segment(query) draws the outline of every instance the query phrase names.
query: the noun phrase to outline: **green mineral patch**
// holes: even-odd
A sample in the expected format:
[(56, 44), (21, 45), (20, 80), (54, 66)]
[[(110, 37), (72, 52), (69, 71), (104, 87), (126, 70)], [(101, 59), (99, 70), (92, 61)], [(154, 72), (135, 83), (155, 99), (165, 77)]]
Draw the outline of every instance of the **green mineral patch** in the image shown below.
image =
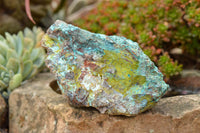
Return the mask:
[(143, 105), (143, 108), (140, 110), (144, 111), (151, 107), (155, 105), (155, 101), (154, 103), (152, 97), (150, 94), (147, 94), (143, 96), (139, 95), (135, 95), (134, 97), (135, 101), (135, 103)]
[(74, 79), (77, 86), (77, 88), (81, 87), (80, 81), (77, 79), (79, 78), (81, 73), (81, 69), (79, 68), (75, 65), (71, 65), (71, 67), (69, 64), (68, 69), (74, 73)]
[[(48, 36), (49, 35), (44, 35), (43, 40), (43, 41), (47, 42), (45, 43), (46, 47), (51, 47), (52, 49), (55, 53), (59, 53), (60, 49), (60, 45), (57, 44), (62, 43), (57, 39), (53, 39)], [(54, 45), (55, 44), (57, 45)]]
[(43, 38), (43, 40), (46, 42), (44, 44), (48, 47), (52, 47), (54, 42), (53, 41), (48, 35), (44, 35)]
[(97, 62), (104, 64), (107, 64), (102, 67), (97, 69), (96, 72), (96, 74), (100, 74), (100, 76), (105, 77), (105, 78), (109, 85), (118, 92), (123, 93), (121, 94), (126, 95), (126, 93), (131, 87), (132, 86), (136, 85), (140, 85), (144, 84), (146, 80), (145, 76), (137, 75), (136, 72), (139, 62), (135, 60), (132, 54), (124, 50), (122, 50), (119, 52), (114, 51), (104, 50), (105, 55)]

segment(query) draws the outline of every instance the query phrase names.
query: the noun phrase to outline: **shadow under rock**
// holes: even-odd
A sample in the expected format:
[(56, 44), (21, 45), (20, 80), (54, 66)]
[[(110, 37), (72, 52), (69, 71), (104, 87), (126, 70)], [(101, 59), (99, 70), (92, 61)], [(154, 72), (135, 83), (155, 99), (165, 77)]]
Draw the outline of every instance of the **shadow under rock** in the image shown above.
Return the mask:
[(51, 81), (49, 85), (52, 89), (52, 90), (58, 94), (62, 94), (62, 93), (57, 83), (57, 80), (52, 80), (54, 81)]

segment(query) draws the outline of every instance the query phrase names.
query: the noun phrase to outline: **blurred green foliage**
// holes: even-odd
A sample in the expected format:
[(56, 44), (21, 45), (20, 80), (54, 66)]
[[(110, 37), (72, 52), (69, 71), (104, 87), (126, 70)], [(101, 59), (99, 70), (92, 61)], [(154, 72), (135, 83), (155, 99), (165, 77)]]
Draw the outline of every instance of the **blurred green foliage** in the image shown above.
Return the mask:
[(182, 69), (182, 65), (179, 65), (176, 61), (174, 62), (169, 56), (167, 52), (174, 48), (178, 47), (182, 48), (184, 52), (193, 56), (200, 56), (200, 0), (137, 0), (133, 0), (125, 1), (127, 0), (119, 1), (111, 0), (109, 1), (104, 1), (99, 4), (97, 8), (96, 8), (91, 11), (86, 15), (74, 22), (74, 24), (80, 27), (91, 31), (105, 34), (110, 35), (116, 34), (117, 35), (124, 36), (130, 39), (139, 43), (141, 47), (144, 51), (155, 63), (163, 73), (166, 78), (176, 75), (180, 73)]
[(29, 79), (36, 75), (41, 69), (44, 65), (45, 53), (44, 49), (40, 46), (40, 41), (44, 33), (40, 28), (33, 27), (32, 31), (31, 29), (25, 28), (24, 32), (21, 31), (16, 34), (12, 35), (8, 33), (5, 33), (5, 38), (2, 36), (0, 36), (0, 93), (3, 97), (8, 98), (9, 94), (17, 87), (20, 86), (21, 82), (25, 80)]

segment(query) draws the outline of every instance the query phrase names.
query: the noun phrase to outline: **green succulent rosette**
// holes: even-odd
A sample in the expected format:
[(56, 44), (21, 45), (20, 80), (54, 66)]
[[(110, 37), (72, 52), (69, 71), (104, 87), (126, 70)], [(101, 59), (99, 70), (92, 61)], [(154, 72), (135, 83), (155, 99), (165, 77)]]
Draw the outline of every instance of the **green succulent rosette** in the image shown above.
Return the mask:
[(25, 28), (24, 32), (21, 31), (16, 34), (12, 35), (8, 33), (5, 33), (5, 37), (1, 36), (0, 37), (0, 93), (1, 93), (3, 97), (8, 98), (9, 95), (11, 91), (12, 91), (19, 86), (24, 81), (28, 79), (29, 79), (35, 75), (41, 70), (44, 65), (45, 53), (44, 49), (40, 46), (40, 41), (44, 33), (41, 28), (32, 27), (34, 28), (32, 30), (27, 28)]

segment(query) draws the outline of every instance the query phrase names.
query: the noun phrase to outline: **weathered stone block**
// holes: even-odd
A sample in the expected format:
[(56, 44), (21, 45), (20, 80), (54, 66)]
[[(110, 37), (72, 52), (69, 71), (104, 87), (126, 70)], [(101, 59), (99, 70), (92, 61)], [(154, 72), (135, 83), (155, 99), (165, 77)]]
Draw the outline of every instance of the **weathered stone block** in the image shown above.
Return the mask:
[(194, 95), (180, 96), (165, 98), (161, 99), (157, 104), (157, 105), (150, 110), (134, 117), (116, 116), (112, 116), (105, 114), (100, 114), (97, 110), (89, 108), (75, 108), (68, 105), (66, 98), (62, 95), (55, 93), (49, 86), (49, 82), (53, 80), (54, 76), (48, 73), (39, 74), (33, 81), (28, 82), (22, 86), (11, 93), (9, 101), (10, 121), (9, 122), (10, 129), (10, 133), (24, 133), (28, 132), (37, 133), (104, 133), (173, 133), (199, 133), (200, 129), (200, 95)]

